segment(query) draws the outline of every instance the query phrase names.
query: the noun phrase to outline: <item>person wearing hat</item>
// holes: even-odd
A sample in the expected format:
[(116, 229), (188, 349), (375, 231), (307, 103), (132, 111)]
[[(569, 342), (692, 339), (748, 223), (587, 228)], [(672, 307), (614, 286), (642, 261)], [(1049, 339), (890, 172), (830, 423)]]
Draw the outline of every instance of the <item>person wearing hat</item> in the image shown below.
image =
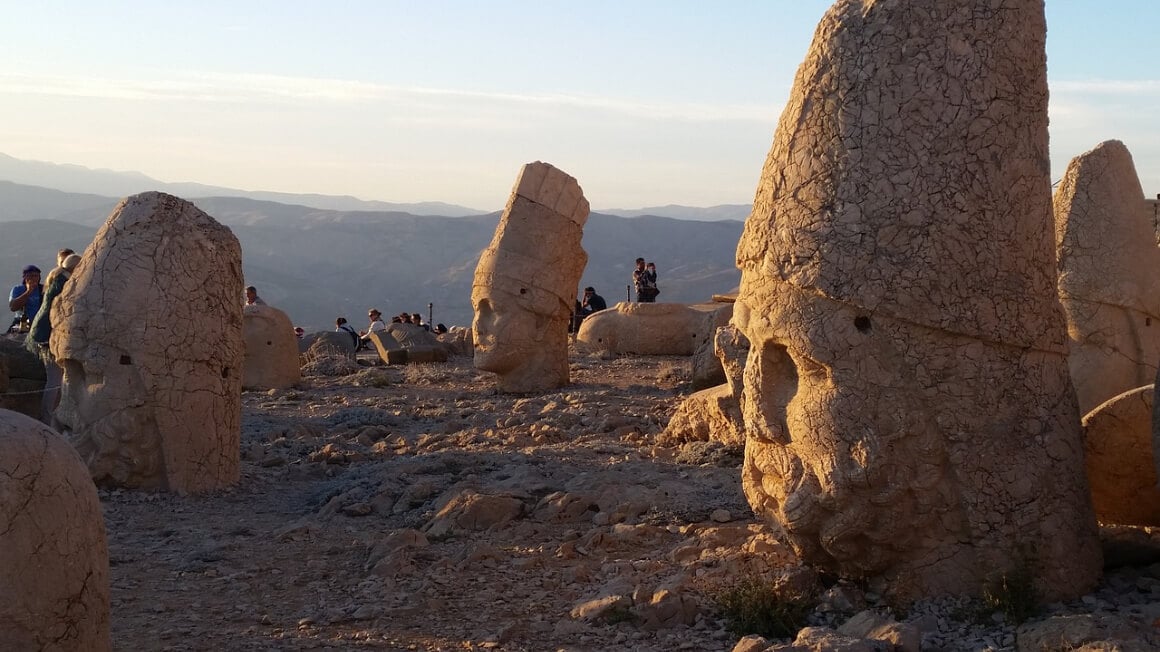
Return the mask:
[(382, 331), (388, 329), (385, 323), (382, 319), (381, 312), (372, 307), (368, 312), (368, 318), (370, 322), (366, 333), (361, 337), (361, 341), (364, 345), (370, 342), (371, 333), (378, 331)]
[(14, 323), (19, 323), (19, 332), (26, 332), (32, 319), (37, 313), (41, 305), (43, 297), (43, 286), (41, 282), (41, 270), (34, 265), (29, 265), (23, 268), (21, 284), (12, 288), (9, 297), (9, 309), (15, 313), (19, 313)]
[(58, 267), (53, 269), (47, 276), (42, 301), (37, 312), (32, 319), (29, 331), (25, 341), (26, 348), (39, 356), (44, 364), (46, 371), (46, 380), (45, 389), (42, 395), (42, 421), (51, 426), (55, 425), (53, 415), (59, 401), (63, 372), (55, 362), (47, 345), (52, 330), (51, 319), (51, 310), (54, 300), (60, 295), (66, 282), (82, 257), (74, 253), (66, 256)]

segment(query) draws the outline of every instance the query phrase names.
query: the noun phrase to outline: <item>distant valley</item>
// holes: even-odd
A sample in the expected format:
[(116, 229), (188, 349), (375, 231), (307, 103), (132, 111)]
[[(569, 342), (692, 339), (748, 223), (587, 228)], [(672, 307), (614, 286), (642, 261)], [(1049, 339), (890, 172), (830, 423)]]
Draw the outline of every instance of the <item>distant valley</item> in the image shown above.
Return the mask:
[[(366, 308), (374, 306), (391, 316), (403, 311), (427, 313), (431, 303), (434, 320), (449, 325), (471, 324), (470, 292), (474, 269), (498, 222), (500, 213), (465, 215), (421, 215), (401, 210), (343, 210), (245, 197), (179, 194), (231, 228), (242, 243), (245, 283), (255, 285), (268, 302), (285, 310), (296, 324), (311, 330), (332, 329), (335, 316), (345, 316), (358, 326), (364, 325)], [(701, 221), (653, 215), (626, 218), (593, 212), (584, 230), (583, 246), (590, 258), (580, 286), (593, 285), (612, 304), (625, 299), (633, 261), (638, 255), (655, 261), (660, 271), (661, 301), (698, 302), (736, 287), (741, 276), (734, 266), (734, 254), (743, 224), (738, 220)], [(79, 251), (85, 248), (120, 198), (96, 193), (79, 193), (0, 180), (0, 267), (9, 288), (19, 281), (19, 268), (32, 262), (48, 269), (58, 248), (67, 246)]]

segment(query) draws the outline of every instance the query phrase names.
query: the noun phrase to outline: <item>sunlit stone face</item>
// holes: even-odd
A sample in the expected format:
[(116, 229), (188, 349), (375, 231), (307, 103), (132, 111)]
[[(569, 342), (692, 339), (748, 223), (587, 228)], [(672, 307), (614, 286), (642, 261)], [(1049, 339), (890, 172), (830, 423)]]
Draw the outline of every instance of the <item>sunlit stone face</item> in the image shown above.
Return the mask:
[[(735, 305), (734, 322), (751, 342), (744, 383), (745, 427), (749, 441), (742, 481), (757, 512), (771, 514), (803, 557), (835, 565), (858, 577), (889, 570), (896, 550), (910, 548), (917, 559), (925, 553), (919, 533), (947, 509), (941, 489), (922, 496), (915, 489), (919, 472), (928, 476), (920, 482), (929, 486), (941, 483), (942, 454), (934, 430), (923, 426), (926, 416), (921, 409), (910, 409), (923, 393), (909, 364), (921, 356), (908, 357), (897, 345), (916, 335), (892, 319), (873, 319), (857, 309), (781, 285), (777, 294), (749, 291), (743, 275), (742, 292)], [(939, 527), (961, 528), (954, 517)], [(893, 509), (881, 512), (877, 506), (889, 504)]]
[(53, 307), (50, 347), (65, 373), (57, 417), (99, 484), (193, 492), (228, 486), (238, 479), (239, 467), (241, 365), (243, 350), (241, 333), (242, 309), (235, 297), (242, 293), (240, 247), (232, 232), (186, 201), (159, 193), (147, 193), (125, 199), (106, 223)]
[(479, 369), (499, 374), (509, 374), (527, 365), (535, 363), (535, 352), (545, 335), (542, 326), (550, 320), (536, 314), (523, 305), (515, 294), (489, 287), (478, 287), (473, 293), (472, 301), (475, 312), (473, 323), (473, 334), (475, 346), (474, 366)]
[(473, 278), (472, 300), (473, 310), (474, 365), (479, 369), (496, 373), (499, 391), (522, 393), (555, 389), (569, 383), (567, 326), (579, 279), (588, 258), (581, 246), (582, 228), (588, 216), (588, 205), (576, 180), (548, 164), (535, 161), (522, 167), (490, 245), (482, 253)]

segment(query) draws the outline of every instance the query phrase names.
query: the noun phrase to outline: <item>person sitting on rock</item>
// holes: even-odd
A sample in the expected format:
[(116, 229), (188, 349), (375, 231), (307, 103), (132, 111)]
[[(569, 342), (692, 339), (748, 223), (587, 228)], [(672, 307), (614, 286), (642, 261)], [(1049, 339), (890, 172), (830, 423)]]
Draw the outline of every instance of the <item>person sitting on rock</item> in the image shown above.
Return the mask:
[(255, 286), (249, 286), (245, 288), (245, 305), (267, 305), (265, 301), (259, 297)]
[(374, 332), (386, 330), (387, 327), (382, 318), (381, 312), (374, 308), (368, 310), (368, 318), (370, 321), (367, 331), (360, 339), (364, 347), (369, 346), (371, 336)]
[(589, 286), (584, 289), (584, 293), (581, 305), (581, 314), (585, 317), (595, 312), (607, 309), (607, 304), (604, 298), (595, 292), (594, 287)]
[(356, 350), (359, 348), (360, 343), (360, 339), (359, 335), (353, 327), (349, 325), (345, 317), (338, 317), (336, 320), (336, 331), (341, 331), (346, 332), (351, 336), (353, 344)]

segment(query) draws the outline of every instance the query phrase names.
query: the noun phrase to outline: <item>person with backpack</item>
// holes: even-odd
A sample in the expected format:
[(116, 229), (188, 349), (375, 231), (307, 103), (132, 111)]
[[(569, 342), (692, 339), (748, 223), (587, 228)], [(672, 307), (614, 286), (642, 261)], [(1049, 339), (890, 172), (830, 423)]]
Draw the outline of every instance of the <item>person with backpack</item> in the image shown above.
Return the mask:
[(349, 325), (345, 317), (338, 317), (336, 320), (336, 331), (342, 331), (346, 332), (351, 336), (353, 345), (356, 351), (358, 349), (360, 344), (359, 339), (359, 334), (353, 327)]

